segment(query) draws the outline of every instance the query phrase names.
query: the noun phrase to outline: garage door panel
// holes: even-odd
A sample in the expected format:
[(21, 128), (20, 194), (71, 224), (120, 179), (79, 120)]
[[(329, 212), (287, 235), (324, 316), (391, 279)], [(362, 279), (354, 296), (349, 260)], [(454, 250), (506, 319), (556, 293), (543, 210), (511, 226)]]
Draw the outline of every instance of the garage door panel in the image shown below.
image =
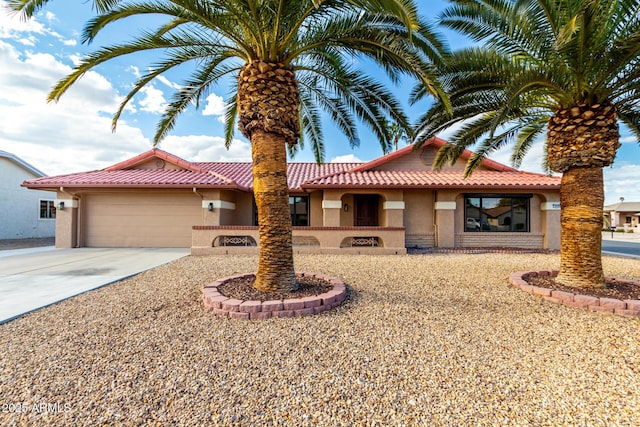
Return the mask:
[(200, 198), (191, 193), (157, 194), (129, 193), (131, 194), (106, 193), (88, 195), (83, 198), (84, 208), (84, 235), (85, 245), (91, 247), (191, 247), (191, 227), (202, 223), (202, 210)]

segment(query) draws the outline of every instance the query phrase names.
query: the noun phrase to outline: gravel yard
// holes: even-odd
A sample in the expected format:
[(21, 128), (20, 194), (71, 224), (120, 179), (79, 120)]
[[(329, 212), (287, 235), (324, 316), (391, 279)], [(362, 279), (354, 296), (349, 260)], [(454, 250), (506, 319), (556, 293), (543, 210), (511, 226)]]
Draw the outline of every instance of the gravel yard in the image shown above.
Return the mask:
[[(252, 322), (223, 319), (202, 310), (201, 287), (211, 280), (256, 269), (257, 256), (188, 257), (42, 310), (0, 326), (0, 425), (159, 425), (184, 426), (233, 425), (422, 426), (576, 425), (585, 426), (640, 426), (640, 321), (549, 304), (506, 284), (511, 271), (558, 268), (559, 255), (441, 254), (402, 256), (296, 256), (296, 269), (340, 277), (350, 288), (350, 297), (343, 306), (317, 316)], [(640, 280), (640, 260), (604, 257), (605, 274)]]

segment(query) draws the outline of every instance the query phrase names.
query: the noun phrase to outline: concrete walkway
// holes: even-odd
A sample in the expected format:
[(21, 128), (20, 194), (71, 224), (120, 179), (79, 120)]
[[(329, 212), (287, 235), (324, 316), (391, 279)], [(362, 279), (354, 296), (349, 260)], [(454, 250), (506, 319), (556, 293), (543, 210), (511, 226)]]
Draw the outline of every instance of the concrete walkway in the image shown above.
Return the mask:
[(49, 305), (79, 294), (123, 279), (190, 254), (188, 248), (96, 248), (56, 249), (52, 247), (39, 247), (35, 248), (0, 251), (0, 324), (6, 322), (29, 312)]

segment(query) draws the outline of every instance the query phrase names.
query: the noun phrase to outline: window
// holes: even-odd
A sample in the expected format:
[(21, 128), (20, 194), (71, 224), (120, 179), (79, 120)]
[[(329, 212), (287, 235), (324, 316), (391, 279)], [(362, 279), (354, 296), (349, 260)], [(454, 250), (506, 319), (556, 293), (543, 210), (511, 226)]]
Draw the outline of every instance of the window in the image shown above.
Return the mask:
[(465, 195), (465, 232), (529, 232), (529, 203), (530, 195)]
[(55, 202), (52, 200), (41, 200), (40, 203), (40, 216), (39, 214), (40, 219), (56, 219), (56, 211)]
[[(309, 196), (289, 196), (289, 202), (292, 225), (295, 226), (309, 226)], [(253, 205), (253, 224), (257, 226), (258, 224), (258, 217), (256, 204), (254, 198)]]
[(292, 226), (309, 226), (309, 196), (289, 196), (289, 202), (291, 214)]

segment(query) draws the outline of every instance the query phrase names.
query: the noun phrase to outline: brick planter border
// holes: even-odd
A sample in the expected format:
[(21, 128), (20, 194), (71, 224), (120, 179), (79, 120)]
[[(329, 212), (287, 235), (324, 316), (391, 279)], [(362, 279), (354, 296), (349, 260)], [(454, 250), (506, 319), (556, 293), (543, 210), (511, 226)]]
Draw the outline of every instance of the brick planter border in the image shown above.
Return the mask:
[(242, 274), (219, 279), (203, 287), (203, 300), (205, 309), (219, 316), (237, 319), (260, 320), (281, 317), (297, 317), (318, 314), (341, 305), (346, 300), (347, 292), (346, 285), (338, 278), (316, 273), (298, 272), (297, 276), (315, 277), (333, 285), (333, 289), (325, 293), (314, 296), (292, 299), (264, 301), (245, 301), (228, 298), (219, 292), (218, 287), (234, 279), (254, 277), (256, 274)]
[[(546, 276), (555, 277), (559, 274), (557, 270), (549, 271), (521, 271), (512, 273), (509, 277), (509, 283), (513, 286), (519, 288), (524, 291), (541, 297), (546, 301), (571, 307), (586, 309), (590, 311), (619, 315), (629, 318), (640, 318), (640, 300), (621, 300), (612, 298), (588, 296), (565, 291), (554, 290), (531, 285), (527, 283), (526, 279), (530, 277)], [(607, 278), (607, 280), (616, 280), (611, 278)], [(640, 283), (635, 282), (639, 287)]]

